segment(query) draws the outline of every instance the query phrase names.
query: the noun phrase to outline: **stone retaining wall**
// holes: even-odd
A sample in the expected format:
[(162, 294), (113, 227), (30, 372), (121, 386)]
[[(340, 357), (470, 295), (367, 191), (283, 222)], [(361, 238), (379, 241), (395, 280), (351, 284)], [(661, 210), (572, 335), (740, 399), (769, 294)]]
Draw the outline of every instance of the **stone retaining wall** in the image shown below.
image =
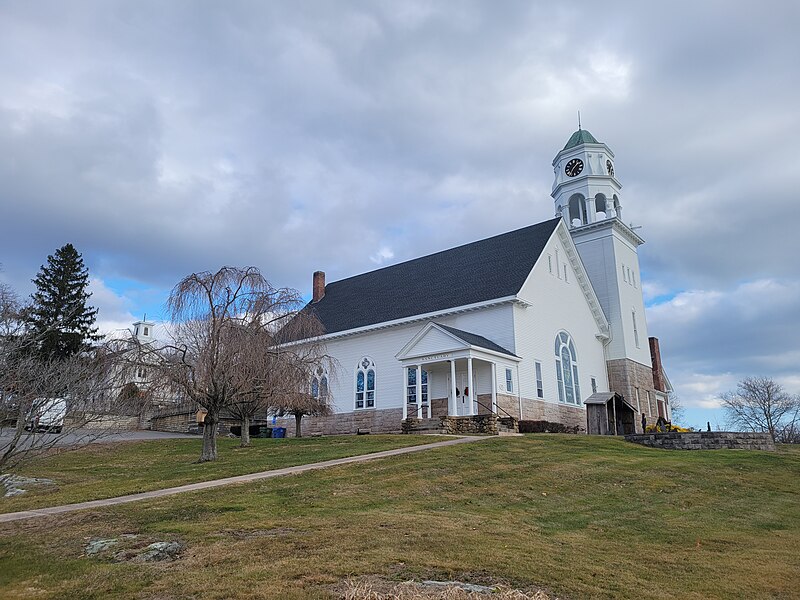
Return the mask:
[(668, 433), (635, 434), (625, 436), (626, 441), (656, 448), (668, 449), (687, 450), (736, 449), (775, 451), (775, 446), (771, 436), (767, 433), (725, 432), (690, 432), (684, 433), (672, 432)]
[(442, 432), (448, 434), (498, 434), (498, 420), (496, 416), (491, 414), (486, 415), (464, 416), (451, 416), (442, 418)]
[(155, 416), (151, 419), (151, 430), (179, 433), (188, 433), (192, 428), (197, 429), (196, 410), (177, 412), (170, 414)]
[[(302, 420), (302, 436), (355, 434), (360, 430), (374, 434), (383, 433), (401, 433), (402, 409), (397, 407), (390, 409), (368, 409), (317, 417), (311, 416), (304, 416)], [(295, 431), (295, 417), (277, 418), (277, 425), (287, 429), (286, 436), (293, 436)]]
[(112, 415), (106, 415), (96, 414), (94, 415), (83, 415), (77, 419), (68, 415), (65, 419), (64, 424), (65, 428), (101, 429), (116, 430), (135, 430), (139, 428), (139, 418), (136, 416)]

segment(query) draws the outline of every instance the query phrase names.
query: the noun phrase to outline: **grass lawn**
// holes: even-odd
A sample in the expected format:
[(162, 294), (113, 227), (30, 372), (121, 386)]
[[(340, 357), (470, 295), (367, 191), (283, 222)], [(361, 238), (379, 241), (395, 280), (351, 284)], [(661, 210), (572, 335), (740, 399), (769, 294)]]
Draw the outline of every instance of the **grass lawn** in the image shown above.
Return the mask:
[[(55, 518), (0, 525), (0, 598), (327, 598), (333, 585), (348, 577), (376, 575), (393, 580), (432, 578), (507, 584), (522, 589), (539, 585), (564, 598), (754, 598), (800, 598), (800, 448), (782, 449), (776, 453), (737, 451), (678, 452), (649, 449), (605, 437), (537, 435), (514, 438), (502, 438), (250, 484), (216, 489)], [(91, 558), (84, 555), (84, 546), (92, 538), (138, 534), (137, 542), (178, 541), (186, 545), (178, 561), (150, 564), (115, 562), (110, 551)]]
[(252, 447), (239, 449), (239, 439), (219, 438), (218, 443), (219, 459), (215, 462), (198, 464), (202, 439), (171, 439), (111, 444), (95, 444), (76, 451), (65, 452), (37, 459), (15, 473), (25, 476), (53, 479), (57, 486), (31, 486), (25, 494), (9, 498), (0, 497), (0, 513), (10, 512), (111, 497), (175, 486), (190, 483), (351, 456), (438, 441), (447, 438), (428, 436), (372, 435), (368, 436), (337, 436), (312, 438), (252, 439)]

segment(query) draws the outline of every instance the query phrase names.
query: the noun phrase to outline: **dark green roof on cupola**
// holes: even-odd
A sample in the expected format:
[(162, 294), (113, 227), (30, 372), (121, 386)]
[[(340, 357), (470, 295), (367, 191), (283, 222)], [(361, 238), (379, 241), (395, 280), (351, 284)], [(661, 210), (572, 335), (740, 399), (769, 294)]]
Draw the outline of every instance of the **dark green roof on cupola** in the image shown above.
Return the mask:
[(569, 139), (563, 150), (566, 150), (580, 145), (586, 143), (591, 143), (595, 144), (600, 143), (589, 131), (580, 129), (575, 132), (572, 135)]

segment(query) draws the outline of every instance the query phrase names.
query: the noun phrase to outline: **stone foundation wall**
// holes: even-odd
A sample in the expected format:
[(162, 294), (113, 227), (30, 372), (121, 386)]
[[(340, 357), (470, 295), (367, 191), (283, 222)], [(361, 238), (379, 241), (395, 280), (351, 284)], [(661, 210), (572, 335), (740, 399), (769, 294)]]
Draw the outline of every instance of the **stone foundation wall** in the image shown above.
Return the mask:
[(624, 436), (627, 441), (655, 448), (683, 450), (743, 449), (748, 450), (756, 450), (775, 451), (775, 446), (771, 436), (767, 433), (725, 432), (694, 432), (684, 433), (673, 432), (669, 433), (638, 434)]
[[(373, 434), (382, 433), (401, 433), (402, 408), (392, 408), (394, 409), (362, 410), (345, 413), (339, 413), (322, 417), (304, 416), (302, 420), (302, 435), (334, 435), (355, 434), (360, 430), (369, 432)], [(294, 436), (295, 430), (295, 418), (277, 418), (277, 425), (287, 429), (286, 436)]]
[[(433, 398), (431, 401), (431, 417), (433, 418), (446, 416), (448, 411), (448, 398)], [(408, 403), (407, 408), (409, 417), (416, 417), (417, 413), (417, 404)], [(422, 418), (427, 418), (427, 407), (423, 407), (422, 414)]]
[[(498, 415), (502, 417), (510, 416), (519, 419), (520, 415), (519, 404), (519, 398), (515, 396), (498, 393), (497, 395)], [(488, 405), (491, 406), (491, 395), (488, 393)], [(479, 395), (479, 400), (482, 402), (483, 395)]]
[(647, 419), (647, 424), (655, 424), (658, 418), (658, 407), (652, 367), (643, 365), (628, 359), (608, 360), (607, 365), (610, 390), (621, 394), (633, 407), (637, 409), (636, 388), (639, 388), (639, 406), (641, 413), (637, 410), (635, 416), (635, 423), (637, 430), (641, 429), (641, 414), (644, 413)]
[[(448, 409), (448, 398), (433, 398), (431, 401), (431, 411), (432, 417), (443, 417), (447, 415)], [(427, 413), (424, 414), (427, 416)]]
[(585, 408), (563, 404), (558, 404), (537, 399), (522, 398), (522, 403), (523, 413), (522, 420), (547, 421), (560, 423), (568, 427), (577, 427), (579, 431), (585, 433), (586, 429), (586, 413)]

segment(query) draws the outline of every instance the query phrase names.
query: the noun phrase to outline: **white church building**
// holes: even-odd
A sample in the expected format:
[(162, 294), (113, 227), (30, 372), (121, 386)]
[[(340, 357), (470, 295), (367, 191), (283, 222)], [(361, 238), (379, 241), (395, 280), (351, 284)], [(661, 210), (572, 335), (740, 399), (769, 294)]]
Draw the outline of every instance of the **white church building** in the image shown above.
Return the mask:
[[(577, 130), (553, 160), (555, 218), (520, 229), (327, 284), (323, 272), (313, 273), (313, 298), (305, 310), (313, 310), (322, 323), (327, 351), (337, 364), (333, 373), (320, 372), (311, 384), (312, 394), (331, 394), (334, 415), (304, 419), (304, 432), (313, 433), (395, 432), (425, 428), (453, 431), (495, 431), (498, 422), (514, 427), (514, 420), (552, 421), (583, 431), (594, 429), (587, 421), (587, 404), (608, 408), (609, 422), (600, 427), (602, 433), (641, 431), (642, 414), (648, 422), (670, 417), (670, 386), (662, 367), (657, 340), (648, 336), (638, 256), (642, 238), (622, 221), (621, 185), (615, 174), (613, 151), (585, 130)], [(616, 411), (624, 408), (628, 415), (624, 423)]]

